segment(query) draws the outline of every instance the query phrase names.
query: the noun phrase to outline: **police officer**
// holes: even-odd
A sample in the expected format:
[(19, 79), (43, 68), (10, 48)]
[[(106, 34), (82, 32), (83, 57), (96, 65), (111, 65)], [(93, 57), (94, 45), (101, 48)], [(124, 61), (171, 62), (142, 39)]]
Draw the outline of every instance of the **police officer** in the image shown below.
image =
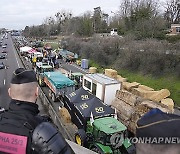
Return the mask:
[(147, 113), (140, 119), (137, 122), (137, 124), (136, 135), (139, 140), (136, 145), (136, 153), (139, 154), (180, 154), (180, 130), (179, 132), (180, 124), (180, 116), (178, 115), (165, 113), (158, 109), (152, 109)]
[(11, 101), (9, 106), (9, 110), (0, 112), (0, 153), (29, 154), (37, 153), (46, 154), (50, 153), (55, 154), (69, 154), (74, 153), (62, 136), (54, 126), (49, 122), (47, 122), (47, 118), (44, 118), (38, 115), (39, 111), (36, 102), (38, 95), (38, 85), (34, 71), (30, 70), (26, 70), (23, 68), (19, 68), (14, 71), (11, 82), (8, 92), (11, 98)]

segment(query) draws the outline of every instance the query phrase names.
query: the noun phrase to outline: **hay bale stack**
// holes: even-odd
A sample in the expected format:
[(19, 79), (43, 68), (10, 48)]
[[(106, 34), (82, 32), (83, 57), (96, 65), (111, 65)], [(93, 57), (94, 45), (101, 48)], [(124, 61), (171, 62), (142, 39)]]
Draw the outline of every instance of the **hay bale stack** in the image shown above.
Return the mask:
[(127, 78), (123, 78), (122, 76), (118, 75), (117, 76), (117, 80), (121, 82), (126, 82), (127, 80)]
[(89, 69), (89, 73), (96, 73), (97, 72), (97, 68), (95, 67), (90, 67)]
[(129, 120), (131, 118), (131, 114), (132, 114), (134, 110), (133, 107), (128, 104), (125, 104), (127, 103), (117, 98), (115, 98), (115, 99), (112, 103), (112, 107), (116, 108), (117, 110), (118, 117), (122, 120), (125, 121)]
[(116, 93), (115, 97), (119, 99), (132, 106), (135, 106), (137, 102), (138, 96), (135, 95), (125, 90), (117, 90)]
[(167, 106), (172, 112), (173, 114), (174, 110), (174, 103), (172, 99), (170, 98), (165, 98), (167, 99), (163, 99), (162, 98), (161, 103)]
[(117, 71), (112, 69), (105, 69), (105, 75), (112, 78), (117, 79)]
[(61, 107), (63, 108), (59, 108), (59, 113), (61, 118), (62, 118), (65, 123), (71, 123), (71, 116), (68, 111), (65, 107)]
[[(115, 95), (116, 97), (112, 103), (112, 107), (117, 109), (118, 120), (122, 122), (123, 124), (127, 126), (128, 130), (129, 130), (133, 133), (137, 132), (136, 131), (136, 126), (137, 122), (143, 115), (149, 111), (154, 108), (157, 108), (164, 112), (171, 113), (172, 113), (172, 101), (171, 101), (168, 99), (163, 100), (162, 103), (158, 103), (150, 100), (146, 100), (139, 96), (132, 94), (132, 93), (125, 90), (117, 90)], [(140, 88), (142, 91), (146, 91), (148, 90), (144, 90)], [(154, 92), (152, 91), (147, 91), (150, 92)], [(152, 93), (155, 94), (157, 93)], [(169, 103), (166, 102), (168, 101)], [(167, 105), (164, 105), (165, 104)]]
[(133, 87), (134, 88), (136, 88), (141, 84), (136, 82), (129, 83), (131, 82), (123, 82), (122, 85), (123, 89), (128, 90), (126, 91), (131, 91)]
[(140, 96), (146, 99), (153, 100), (151, 101), (159, 102), (163, 99), (169, 96), (170, 96), (170, 94), (169, 90), (165, 89), (162, 89), (158, 91), (153, 91), (145, 90), (141, 88), (137, 87), (139, 88), (132, 88), (131, 92), (136, 95)]

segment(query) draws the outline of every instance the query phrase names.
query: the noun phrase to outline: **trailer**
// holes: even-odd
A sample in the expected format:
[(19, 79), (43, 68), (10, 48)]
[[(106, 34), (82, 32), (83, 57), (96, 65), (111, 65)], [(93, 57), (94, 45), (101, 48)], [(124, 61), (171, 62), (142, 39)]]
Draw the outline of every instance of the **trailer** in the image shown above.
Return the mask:
[(97, 97), (101, 100), (106, 104), (111, 105), (112, 102), (115, 98), (116, 91), (121, 89), (121, 83), (118, 81), (103, 74), (97, 73), (93, 74), (87, 74), (83, 76), (83, 88), (86, 90), (88, 90)]
[(75, 90), (75, 85), (74, 81), (71, 80), (67, 77), (61, 73), (59, 72), (44, 72), (44, 81), (45, 85), (49, 88), (49, 96), (52, 100), (52, 101), (56, 102), (59, 97), (61, 99), (65, 94), (71, 92)]
[(120, 122), (116, 119), (116, 114), (115, 110), (106, 104), (105, 104), (98, 98), (94, 95), (92, 94), (88, 91), (82, 88), (79, 89), (71, 93), (66, 94), (64, 98), (64, 105), (70, 113), (72, 122), (78, 127), (78, 131), (75, 134), (75, 142), (80, 145), (88, 148), (98, 153), (103, 154), (109, 153), (110, 154), (128, 153), (132, 153), (134, 150), (134, 148), (127, 136), (125, 135), (127, 132), (127, 127)]

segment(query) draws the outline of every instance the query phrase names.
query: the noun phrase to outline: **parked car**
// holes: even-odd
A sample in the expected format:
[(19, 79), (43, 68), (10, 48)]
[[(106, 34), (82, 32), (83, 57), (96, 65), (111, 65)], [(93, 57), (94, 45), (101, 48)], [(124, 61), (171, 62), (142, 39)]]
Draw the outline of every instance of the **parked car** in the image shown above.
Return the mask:
[(6, 58), (6, 54), (0, 54), (0, 59), (5, 59)]
[(4, 45), (3, 44), (2, 48), (6, 48), (8, 46)]
[(0, 65), (0, 69), (5, 69), (5, 66), (3, 62), (1, 62)]
[(2, 50), (2, 53), (7, 53), (7, 50)]

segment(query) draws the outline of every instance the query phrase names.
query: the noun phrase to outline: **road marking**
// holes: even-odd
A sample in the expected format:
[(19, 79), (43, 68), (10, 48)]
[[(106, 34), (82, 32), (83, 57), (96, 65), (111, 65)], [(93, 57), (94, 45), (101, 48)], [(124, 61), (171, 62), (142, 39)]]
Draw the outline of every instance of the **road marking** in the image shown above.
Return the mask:
[(4, 84), (5, 86), (6, 81), (4, 78)]
[(19, 69), (20, 67), (17, 57), (15, 50), (14, 51), (15, 56)]

